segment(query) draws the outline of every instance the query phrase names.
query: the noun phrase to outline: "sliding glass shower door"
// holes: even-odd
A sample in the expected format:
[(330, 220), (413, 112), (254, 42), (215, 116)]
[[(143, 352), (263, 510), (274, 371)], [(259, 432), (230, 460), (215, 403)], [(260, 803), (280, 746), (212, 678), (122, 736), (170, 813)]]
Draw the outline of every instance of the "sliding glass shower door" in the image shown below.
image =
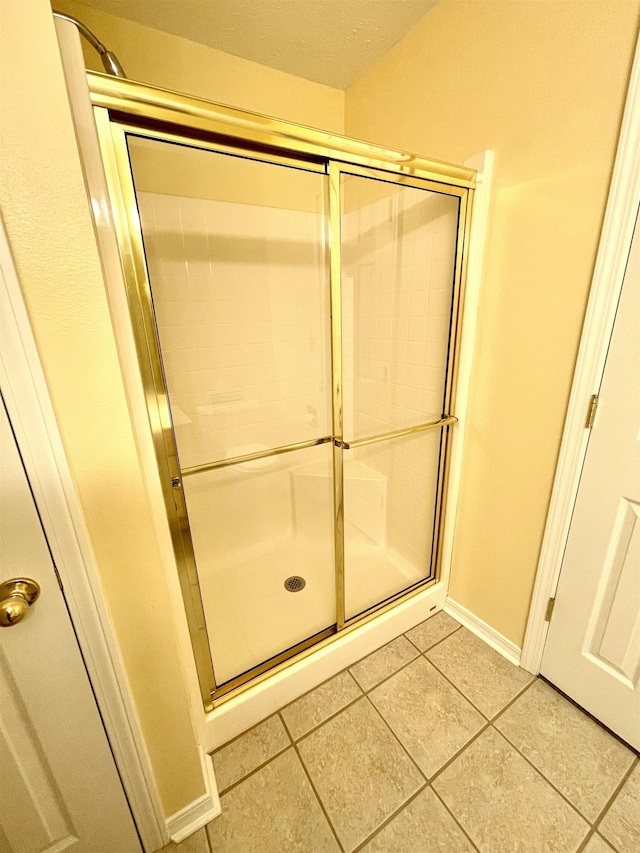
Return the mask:
[(459, 198), (384, 180), (384, 174), (341, 174), (341, 276), (342, 306), (344, 534), (345, 568), (345, 617), (346, 621), (434, 575), (434, 563), (442, 482), (441, 472), (447, 432), (445, 420), (448, 401), (448, 356), (454, 300)]
[(332, 158), (326, 139), (314, 155), (288, 153), (278, 134), (264, 137), (263, 145), (216, 134), (201, 139), (199, 117), (191, 137), (174, 125), (136, 126), (102, 117), (100, 131), (152, 431), (172, 539), (205, 706), (414, 591), (437, 577), (452, 416), (454, 357), (459, 319), (467, 188)]
[(327, 177), (324, 173), (130, 136), (128, 142), (158, 338), (199, 587), (217, 684), (224, 684), (275, 659), (289, 649), (336, 630), (333, 546), (330, 333), (327, 233)]

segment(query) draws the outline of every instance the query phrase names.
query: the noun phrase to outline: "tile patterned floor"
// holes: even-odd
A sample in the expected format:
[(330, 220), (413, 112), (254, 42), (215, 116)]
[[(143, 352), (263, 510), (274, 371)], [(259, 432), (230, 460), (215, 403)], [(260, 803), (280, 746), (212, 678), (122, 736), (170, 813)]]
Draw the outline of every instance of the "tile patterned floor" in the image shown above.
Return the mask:
[(224, 813), (185, 843), (166, 849), (182, 853), (418, 853), (579, 853), (640, 853), (640, 763), (634, 754), (544, 682), (515, 667), (443, 612), (438, 614), (321, 685), (213, 754)]

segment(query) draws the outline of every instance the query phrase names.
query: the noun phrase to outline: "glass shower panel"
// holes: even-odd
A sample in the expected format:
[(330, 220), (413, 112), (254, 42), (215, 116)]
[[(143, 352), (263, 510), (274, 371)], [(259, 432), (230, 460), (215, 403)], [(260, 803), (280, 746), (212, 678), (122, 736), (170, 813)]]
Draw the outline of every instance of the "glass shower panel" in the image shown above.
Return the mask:
[(341, 175), (342, 221), (343, 371), (344, 403), (344, 437), (348, 441), (437, 420), (443, 417), (454, 282), (459, 202), (457, 197), (365, 177)]
[[(129, 135), (128, 143), (159, 344), (217, 687), (335, 624), (331, 470), (330, 310), (326, 237), (328, 180), (324, 173)], [(283, 585), (291, 575), (303, 575), (306, 587), (292, 594)], [(325, 444), (296, 449), (323, 440)]]
[(424, 580), (431, 574), (431, 562), (438, 501), (439, 474), (444, 444), (444, 432), (440, 428), (429, 431), (378, 442), (344, 451), (345, 571), (345, 616), (347, 620)]
[[(331, 443), (250, 461), (183, 477), (183, 482), (198, 569), (200, 586), (217, 684), (223, 684), (335, 624), (335, 586), (333, 570), (333, 524)], [(283, 584), (291, 576), (302, 576), (306, 586), (292, 593)]]
[[(432, 576), (439, 510), (440, 471), (446, 432), (439, 428), (402, 437), (383, 437), (397, 430), (413, 428), (440, 420), (445, 413), (451, 325), (454, 304), (455, 270), (459, 209), (459, 197), (367, 177), (345, 174), (341, 176), (342, 329), (344, 474), (345, 618), (349, 619)], [(375, 437), (375, 443), (363, 443)]]
[(323, 174), (153, 140), (127, 137), (163, 363), (180, 463), (182, 469), (331, 435), (331, 402), (327, 252), (325, 243), (327, 179)]

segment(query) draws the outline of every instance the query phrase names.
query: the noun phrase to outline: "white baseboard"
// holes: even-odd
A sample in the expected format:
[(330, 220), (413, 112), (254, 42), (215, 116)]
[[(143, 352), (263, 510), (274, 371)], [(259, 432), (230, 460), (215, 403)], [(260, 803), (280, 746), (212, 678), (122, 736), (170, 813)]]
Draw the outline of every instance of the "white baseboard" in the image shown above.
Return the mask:
[(167, 818), (166, 824), (169, 835), (172, 842), (178, 843), (196, 832), (221, 814), (221, 807), (213, 765), (212, 757), (201, 748), (201, 758), (203, 765), (204, 776), (207, 788), (207, 792), (179, 811)]
[(502, 655), (513, 664), (520, 666), (521, 649), (467, 609), (450, 598), (447, 598), (443, 609), (448, 614)]

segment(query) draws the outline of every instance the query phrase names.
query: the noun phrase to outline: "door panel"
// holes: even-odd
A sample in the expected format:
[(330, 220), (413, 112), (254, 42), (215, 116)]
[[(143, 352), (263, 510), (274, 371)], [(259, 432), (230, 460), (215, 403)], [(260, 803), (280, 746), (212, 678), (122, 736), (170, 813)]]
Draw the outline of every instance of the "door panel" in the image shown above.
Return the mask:
[(591, 435), (574, 512), (541, 669), (542, 674), (635, 748), (640, 748), (640, 336), (640, 236), (637, 224), (606, 364), (595, 423)]
[[(455, 295), (455, 265), (460, 201), (456, 196), (343, 172), (341, 182), (342, 352), (343, 378), (345, 610), (346, 621), (434, 575), (437, 534), (441, 463), (447, 428), (385, 439), (385, 434), (441, 421), (447, 405), (450, 338)], [(376, 443), (359, 445), (374, 438)]]
[(181, 470), (331, 435), (328, 266), (325, 243), (327, 175), (133, 136), (128, 141), (158, 336)]
[(345, 579), (345, 614), (347, 620), (429, 577), (432, 569), (431, 561), (438, 499), (439, 471), (443, 435), (440, 429), (383, 441), (343, 451), (344, 467)]
[(441, 419), (444, 412), (458, 226), (459, 201), (457, 197), (344, 173), (341, 178), (342, 220), (343, 374), (344, 399), (343, 436), (349, 441)]
[(141, 848), (85, 670), (4, 405), (0, 397), (0, 539), (2, 543), (1, 580), (26, 576), (38, 582), (42, 593), (21, 622), (0, 629), (0, 821), (0, 850), (6, 853), (50, 853), (67, 850), (77, 853), (140, 853)]
[[(331, 454), (332, 426), (329, 273), (326, 242), (328, 177), (322, 172), (128, 135), (127, 140), (149, 279), (149, 285), (197, 574), (190, 578), (195, 595), (200, 595), (216, 684), (219, 688), (336, 625)], [(291, 591), (284, 587), (289, 576), (304, 576), (305, 587)]]
[[(247, 461), (185, 477), (183, 481), (198, 567), (198, 573), (217, 685), (222, 685), (335, 624), (335, 585), (333, 567), (332, 444), (327, 444)], [(284, 584), (290, 576), (303, 576), (305, 587), (289, 591)]]

